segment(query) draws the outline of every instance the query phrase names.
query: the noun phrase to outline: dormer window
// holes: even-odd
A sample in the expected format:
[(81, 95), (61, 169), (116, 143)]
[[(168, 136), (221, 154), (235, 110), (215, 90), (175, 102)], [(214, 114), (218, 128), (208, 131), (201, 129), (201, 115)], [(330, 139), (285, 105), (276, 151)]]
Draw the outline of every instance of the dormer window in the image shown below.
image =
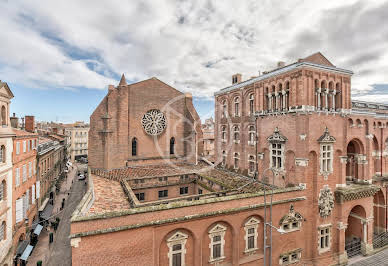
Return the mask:
[(294, 210), (294, 207), (291, 203), (290, 209), (288, 214), (282, 217), (279, 223), (280, 228), (282, 228), (286, 233), (294, 231), (299, 230), (301, 226), (303, 218), (302, 215)]

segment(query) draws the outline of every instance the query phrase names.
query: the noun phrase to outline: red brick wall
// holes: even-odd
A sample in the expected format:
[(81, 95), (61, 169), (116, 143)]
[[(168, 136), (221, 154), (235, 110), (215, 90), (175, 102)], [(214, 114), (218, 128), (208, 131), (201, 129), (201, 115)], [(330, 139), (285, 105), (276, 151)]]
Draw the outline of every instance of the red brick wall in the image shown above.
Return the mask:
[[(180, 156), (185, 156), (190, 155), (193, 150), (193, 142), (184, 141), (184, 137), (189, 136), (194, 126), (198, 131), (198, 138), (202, 137), (201, 124), (198, 116), (193, 108), (191, 99), (175, 89), (156, 79), (154, 78), (126, 86), (120, 86), (115, 89), (110, 91), (93, 113), (90, 121), (89, 144), (89, 165), (94, 168), (103, 168), (108, 169), (117, 168), (125, 166), (128, 159), (137, 158), (145, 158), (165, 156), (169, 156), (171, 136), (175, 138), (175, 155)], [(158, 136), (154, 138), (146, 133), (142, 127), (141, 120), (144, 114), (151, 109), (157, 109), (161, 110), (165, 113), (167, 120), (167, 128)], [(131, 141), (135, 136), (137, 140), (138, 151), (136, 156), (131, 156)], [(201, 143), (198, 143), (198, 151), (202, 149)], [(137, 162), (130, 161), (129, 164), (137, 164)], [(165, 109), (168, 105), (171, 109)]]

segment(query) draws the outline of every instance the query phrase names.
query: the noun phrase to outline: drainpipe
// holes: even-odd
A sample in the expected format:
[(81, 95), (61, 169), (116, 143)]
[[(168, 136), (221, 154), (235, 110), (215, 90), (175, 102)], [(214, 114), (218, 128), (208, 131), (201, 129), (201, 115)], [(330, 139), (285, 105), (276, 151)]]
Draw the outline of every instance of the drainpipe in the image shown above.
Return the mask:
[(379, 146), (381, 146), (380, 150), (381, 148), (380, 155), (380, 159), (381, 163), (380, 161), (381, 167), (381, 178), (383, 174), (382, 168), (383, 164), (383, 160), (381, 159), (383, 159), (382, 155), (383, 157), (383, 128), (381, 128), (381, 145)]
[(388, 186), (386, 186), (386, 196), (385, 194), (386, 201), (385, 205), (386, 213), (385, 221), (386, 227), (386, 232), (388, 232), (388, 216), (387, 218), (388, 214), (388, 206), (387, 208), (388, 202), (388, 196), (387, 198), (388, 194)]

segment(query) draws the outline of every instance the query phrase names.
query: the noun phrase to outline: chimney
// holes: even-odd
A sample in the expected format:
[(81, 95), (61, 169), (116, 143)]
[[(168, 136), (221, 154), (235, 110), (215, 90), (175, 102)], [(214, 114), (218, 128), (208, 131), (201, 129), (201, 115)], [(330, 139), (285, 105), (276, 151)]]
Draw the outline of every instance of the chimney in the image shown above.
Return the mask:
[(277, 67), (280, 68), (284, 67), (285, 66), (285, 62), (284, 61), (280, 61), (277, 63)]
[(241, 82), (242, 76), (241, 74), (237, 73), (238, 74), (234, 74), (232, 77), (232, 84), (236, 84)]
[(18, 126), (18, 119), (15, 115), (15, 114), (14, 112), (12, 117), (10, 117), (11, 127), (14, 128), (18, 128), (19, 124)]
[(25, 130), (29, 132), (34, 132), (34, 116), (25, 116)]

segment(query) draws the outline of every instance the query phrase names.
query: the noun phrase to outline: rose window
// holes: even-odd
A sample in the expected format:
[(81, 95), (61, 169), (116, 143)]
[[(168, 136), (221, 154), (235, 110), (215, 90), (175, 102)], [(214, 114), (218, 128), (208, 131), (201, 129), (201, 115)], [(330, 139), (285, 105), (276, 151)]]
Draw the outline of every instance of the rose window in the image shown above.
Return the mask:
[(141, 122), (144, 129), (149, 135), (153, 135), (155, 136), (161, 134), (166, 127), (166, 119), (165, 115), (159, 110), (154, 109), (150, 110), (146, 113), (144, 115)]

